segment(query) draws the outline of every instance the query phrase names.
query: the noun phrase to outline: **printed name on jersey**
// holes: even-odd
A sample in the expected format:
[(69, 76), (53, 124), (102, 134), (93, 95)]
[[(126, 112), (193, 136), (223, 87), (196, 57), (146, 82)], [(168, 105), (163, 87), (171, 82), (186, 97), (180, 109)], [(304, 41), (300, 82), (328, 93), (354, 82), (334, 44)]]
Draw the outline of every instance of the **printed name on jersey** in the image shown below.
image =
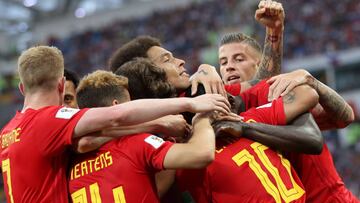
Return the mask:
[(272, 105), (272, 103), (269, 103), (265, 104), (256, 108), (256, 109), (267, 108), (271, 107)]
[(149, 144), (153, 146), (153, 147), (157, 149), (158, 148), (165, 142), (163, 139), (154, 135), (151, 135), (144, 140), (144, 141)]
[(57, 112), (55, 117), (58, 118), (65, 119), (69, 119), (75, 115), (75, 114), (81, 110), (77, 109), (64, 107), (60, 109), (59, 108), (58, 112)]

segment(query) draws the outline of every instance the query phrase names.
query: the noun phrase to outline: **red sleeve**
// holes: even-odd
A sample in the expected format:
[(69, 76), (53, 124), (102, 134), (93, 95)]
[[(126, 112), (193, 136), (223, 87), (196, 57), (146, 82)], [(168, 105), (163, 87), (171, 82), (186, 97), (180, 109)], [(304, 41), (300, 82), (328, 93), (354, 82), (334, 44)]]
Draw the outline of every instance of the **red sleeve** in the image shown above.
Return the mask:
[(66, 147), (72, 144), (72, 137), (74, 129), (77, 123), (82, 116), (88, 109), (81, 109), (83, 110), (67, 108), (60, 106), (53, 106), (51, 107), (47, 107), (39, 111), (38, 115), (35, 118), (36, 128), (35, 133), (39, 134), (33, 138), (37, 140), (35, 141), (43, 143), (40, 146), (45, 154), (50, 155), (55, 155), (64, 151)]
[(255, 122), (263, 123), (267, 124), (276, 125), (286, 125), (286, 117), (282, 98), (279, 98), (270, 103), (260, 106), (256, 108), (252, 108), (247, 111), (240, 114), (240, 116), (243, 116), (245, 121), (249, 122), (249, 121), (253, 120)]
[(139, 134), (141, 135), (136, 135), (129, 138), (128, 144), (137, 148), (136, 152), (132, 152), (134, 157), (133, 158), (138, 161), (138, 164), (142, 165), (150, 171), (153, 172), (159, 171), (164, 169), (163, 163), (166, 155), (168, 151), (173, 144), (172, 142), (165, 141), (161, 138), (154, 135), (148, 134)]
[(245, 102), (246, 109), (251, 109), (249, 108), (260, 106), (268, 103), (268, 94), (270, 85), (265, 81), (267, 80), (262, 80), (262, 81), (252, 87), (239, 95), (242, 97), (244, 104)]
[(236, 84), (226, 85), (224, 86), (226, 91), (230, 94), (234, 96), (236, 96), (240, 95), (241, 90), (241, 86), (240, 83), (238, 83)]

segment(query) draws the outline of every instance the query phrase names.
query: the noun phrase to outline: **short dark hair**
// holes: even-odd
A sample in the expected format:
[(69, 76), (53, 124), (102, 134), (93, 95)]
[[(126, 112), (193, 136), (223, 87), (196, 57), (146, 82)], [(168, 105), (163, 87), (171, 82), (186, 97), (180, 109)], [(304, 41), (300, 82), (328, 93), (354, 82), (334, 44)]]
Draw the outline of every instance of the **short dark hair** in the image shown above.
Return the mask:
[(228, 33), (223, 36), (220, 42), (220, 46), (227, 44), (234, 43), (242, 43), (242, 42), (247, 44), (254, 48), (256, 50), (260, 53), (262, 52), (261, 46), (259, 44), (255, 39), (245, 34), (241, 33)]
[(73, 82), (73, 83), (75, 87), (76, 89), (79, 83), (79, 79), (78, 75), (74, 72), (68, 69), (64, 69), (64, 75), (67, 81), (69, 81)]
[(175, 87), (168, 82), (166, 74), (164, 70), (154, 65), (149, 59), (143, 58), (135, 58), (135, 59), (126, 63), (119, 68), (114, 74), (124, 76), (128, 78), (128, 87), (131, 98), (131, 100), (146, 98), (165, 98), (176, 97), (176, 91)]
[(127, 62), (132, 60), (137, 57), (140, 57), (147, 58), (147, 52), (151, 47), (156, 46), (161, 46), (159, 39), (149, 36), (140, 36), (136, 38), (123, 45), (123, 46), (116, 50), (109, 60), (108, 63), (109, 68), (114, 72), (121, 66)]
[(129, 93), (127, 93), (128, 81), (126, 77), (118, 76), (113, 73), (108, 71), (99, 70), (89, 74), (82, 79), (77, 89), (77, 100), (79, 108), (87, 108), (100, 107), (111, 106), (114, 99), (117, 99), (120, 103), (128, 101), (128, 97), (123, 97)]

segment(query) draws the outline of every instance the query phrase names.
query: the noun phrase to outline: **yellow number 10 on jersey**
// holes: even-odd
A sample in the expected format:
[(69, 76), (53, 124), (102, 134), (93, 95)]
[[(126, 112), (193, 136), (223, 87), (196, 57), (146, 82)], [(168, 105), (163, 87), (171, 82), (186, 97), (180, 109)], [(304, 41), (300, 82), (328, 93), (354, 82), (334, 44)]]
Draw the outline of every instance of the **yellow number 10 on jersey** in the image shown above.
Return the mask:
[(265, 153), (265, 150), (269, 148), (255, 141), (251, 146), (260, 160), (261, 162), (273, 177), (276, 183), (276, 186), (272, 183), (266, 172), (262, 169), (260, 165), (256, 160), (254, 156), (248, 150), (244, 149), (232, 157), (233, 161), (239, 166), (240, 166), (247, 162), (250, 168), (255, 174), (258, 178), (265, 189), (274, 199), (276, 203), (282, 203), (281, 198), (286, 202), (291, 202), (300, 198), (305, 192), (296, 182), (293, 178), (291, 173), (291, 169), (290, 162), (279, 154), (278, 154), (281, 160), (282, 165), (285, 167), (288, 174), (290, 178), (293, 188), (287, 189), (284, 183), (281, 178), (278, 170), (271, 162)]
[[(84, 187), (80, 189), (71, 194), (72, 199), (73, 203), (88, 203), (88, 201), (85, 187)], [(90, 193), (91, 197), (91, 203), (102, 203), (99, 190), (99, 187), (97, 183), (94, 183), (89, 186)], [(122, 186), (120, 186), (113, 189), (112, 189), (114, 200), (115, 203), (126, 203), (124, 192)]]

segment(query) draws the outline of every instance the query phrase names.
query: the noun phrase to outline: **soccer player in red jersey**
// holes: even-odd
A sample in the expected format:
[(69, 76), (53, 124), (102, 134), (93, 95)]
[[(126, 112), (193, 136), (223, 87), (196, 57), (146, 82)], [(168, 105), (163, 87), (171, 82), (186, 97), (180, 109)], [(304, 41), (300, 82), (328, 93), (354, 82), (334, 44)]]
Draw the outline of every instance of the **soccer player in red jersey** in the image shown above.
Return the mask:
[[(193, 120), (193, 135), (187, 144), (174, 144), (154, 135), (148, 134), (138, 134), (119, 138), (106, 144), (96, 151), (81, 155), (77, 155), (72, 163), (69, 184), (70, 191), (73, 202), (143, 202), (158, 202), (158, 197), (155, 185), (154, 173), (163, 169), (190, 168), (196, 168), (203, 167), (210, 163), (214, 157), (215, 145), (215, 137), (213, 129), (211, 126), (212, 118), (210, 112), (205, 114), (198, 114)], [(130, 101), (130, 96), (127, 89), (127, 79), (109, 72), (103, 71), (96, 71), (83, 78), (79, 85), (77, 92), (78, 103), (80, 108), (99, 107), (114, 105), (125, 102)], [(90, 102), (87, 98), (93, 98)]]
[(8, 202), (68, 202), (68, 195), (66, 177), (66, 173), (68, 162), (68, 152), (74, 138), (79, 138), (89, 133), (108, 128), (126, 125), (131, 125), (149, 121), (168, 114), (179, 113), (187, 109), (197, 112), (206, 112), (211, 110), (228, 111), (226, 99), (219, 95), (211, 95), (207, 98), (197, 98), (190, 100), (185, 98), (165, 100), (140, 100), (105, 108), (79, 109), (66, 108), (62, 106), (64, 89), (64, 63), (61, 51), (54, 47), (38, 46), (29, 49), (22, 53), (18, 62), (18, 69), (21, 81), (20, 90), (25, 97), (23, 109), (14, 116), (12, 120), (7, 123), (0, 133), (1, 139), (1, 165), (5, 187), (5, 191)]

